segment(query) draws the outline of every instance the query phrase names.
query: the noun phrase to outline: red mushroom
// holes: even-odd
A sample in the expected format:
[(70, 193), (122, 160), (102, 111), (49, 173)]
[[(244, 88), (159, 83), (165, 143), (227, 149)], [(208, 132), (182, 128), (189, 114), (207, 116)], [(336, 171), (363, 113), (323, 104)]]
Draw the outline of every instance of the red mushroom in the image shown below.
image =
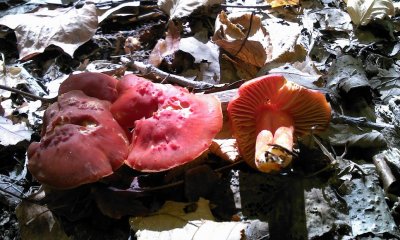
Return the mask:
[(72, 90), (80, 90), (84, 92), (88, 96), (97, 98), (101, 100), (106, 100), (111, 102), (115, 101), (118, 95), (116, 87), (118, 80), (112, 77), (102, 73), (90, 72), (82, 72), (84, 73), (73, 74), (68, 77), (60, 86), (59, 91), (59, 95), (68, 92)]
[(315, 132), (322, 131), (327, 128), (330, 120), (331, 109), (323, 94), (315, 90), (308, 89), (286, 80), (283, 76), (277, 75), (268, 75), (251, 80), (242, 85), (239, 89), (238, 94), (234, 99), (229, 102), (227, 110), (230, 118), (233, 134), (237, 141), (239, 150), (246, 162), (251, 166), (263, 172), (276, 172), (287, 166), (291, 163), (292, 159), (293, 140), (295, 136), (302, 136), (311, 132), (311, 128), (316, 127)]
[(95, 182), (102, 178), (111, 174), (123, 164), (127, 156), (129, 143), (123, 130), (113, 118), (109, 110), (110, 106), (110, 102), (100, 100), (87, 96), (81, 91), (73, 90), (59, 96), (58, 101), (50, 106), (46, 111), (44, 118), (44, 123), (41, 141), (32, 143), (28, 149), (28, 168), (34, 177), (42, 183), (54, 188), (63, 189), (73, 188), (83, 184)]
[(111, 106), (111, 111), (114, 117), (117, 121), (128, 133), (134, 126), (135, 121), (144, 118), (149, 118), (158, 108), (160, 96), (163, 94), (160, 88), (149, 80), (137, 76), (133, 74), (125, 75), (118, 83), (117, 86), (119, 97)]
[(218, 133), (222, 126), (222, 114), (220, 102), (217, 98), (207, 95), (196, 95), (189, 93), (186, 89), (166, 84), (155, 84), (147, 80), (132, 75), (128, 75), (118, 83), (117, 89), (122, 93), (112, 107), (112, 112), (118, 122), (125, 128), (134, 128), (129, 155), (126, 163), (134, 169), (146, 172), (156, 172), (170, 169), (191, 161), (203, 153), (210, 145), (213, 137)]

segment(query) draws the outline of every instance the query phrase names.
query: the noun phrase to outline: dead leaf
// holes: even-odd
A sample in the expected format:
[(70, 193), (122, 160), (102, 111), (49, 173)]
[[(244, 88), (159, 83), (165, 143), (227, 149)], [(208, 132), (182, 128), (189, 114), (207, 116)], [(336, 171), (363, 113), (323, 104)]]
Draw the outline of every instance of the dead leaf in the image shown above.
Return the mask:
[(272, 8), (284, 6), (294, 6), (299, 5), (299, 0), (266, 0), (268, 4), (269, 3), (270, 4)]
[(66, 240), (70, 239), (63, 230), (60, 223), (50, 210), (46, 206), (42, 206), (38, 204), (31, 203), (27, 201), (23, 201), (18, 205), (16, 209), (16, 213), (20, 227), (20, 231), (22, 239), (41, 240), (50, 240), (55, 239)]
[(375, 88), (378, 89), (380, 94), (381, 94), (381, 98), (384, 102), (388, 102), (388, 100), (394, 96), (396, 96), (400, 95), (400, 83), (399, 68), (394, 63), (393, 67), (387, 70), (385, 69), (380, 69), (378, 76), (373, 78), (371, 81), (371, 85)]
[(212, 40), (220, 47), (233, 56), (238, 58), (244, 62), (261, 68), (267, 61), (271, 59), (271, 47), (269, 39), (269, 34), (262, 24), (260, 16), (255, 14), (247, 13), (227, 14), (223, 11), (217, 17), (215, 28), (215, 32)]
[(153, 215), (146, 217), (136, 217), (130, 219), (131, 228), (137, 233), (135, 235), (138, 240), (149, 239), (161, 239), (165, 240), (186, 239), (193, 239), (197, 240), (206, 239), (210, 240), (229, 239), (235, 240), (237, 239), (241, 239), (242, 233), (248, 224), (241, 222), (214, 222), (214, 218), (211, 213), (208, 200), (201, 199), (197, 202), (193, 203), (181, 203), (168, 201), (164, 205), (158, 212)]
[(395, 12), (392, 0), (347, 0), (347, 9), (352, 21), (356, 25), (366, 25), (372, 20), (381, 19), (387, 16), (393, 16)]
[[(220, 80), (219, 48), (213, 43), (209, 41), (203, 42), (201, 37), (196, 35), (192, 37), (182, 38), (179, 44), (179, 50), (188, 53), (194, 57), (194, 63), (199, 65), (198, 73), (196, 71), (196, 80), (200, 81), (204, 81), (209, 83), (216, 84), (222, 83)], [(182, 75), (187, 76), (184, 72)]]
[(40, 53), (44, 52), (46, 48), (52, 45), (58, 46), (66, 53), (72, 57), (76, 49), (84, 43), (92, 38), (96, 31), (98, 24), (96, 8), (93, 4), (86, 4), (81, 8), (77, 9), (73, 7), (71, 8), (58, 8), (54, 11), (47, 8), (40, 8), (37, 12), (25, 14), (8, 15), (0, 19), (0, 25), (4, 25), (14, 30), (16, 35), (20, 60), (26, 60)]
[(213, 140), (209, 149), (211, 153), (212, 153), (225, 160), (232, 163), (237, 161), (239, 159), (240, 155), (237, 147), (236, 140), (237, 139), (213, 139)]
[(275, 18), (273, 19), (266, 19), (263, 23), (269, 34), (270, 42), (272, 50), (271, 51), (271, 55), (266, 63), (285, 63), (299, 61), (303, 61), (308, 53), (300, 42), (300, 35), (302, 28), (299, 24), (287, 21), (280, 19)]
[(10, 145), (14, 145), (22, 141), (27, 140), (25, 141), (30, 141), (32, 132), (33, 131), (29, 130), (24, 122), (23, 123), (13, 124), (12, 121), (6, 118), (2, 117), (0, 117), (0, 145), (6, 146)]
[(173, 19), (185, 17), (189, 16), (190, 14), (201, 7), (209, 7), (215, 5), (220, 4), (224, 1), (220, 0), (158, 0), (158, 4), (159, 8), (169, 15), (171, 20), (172, 19)]
[(110, 16), (114, 14), (124, 8), (135, 8), (140, 6), (140, 1), (135, 1), (131, 2), (128, 2), (120, 4), (119, 4), (115, 7), (107, 9), (107, 10), (100, 14), (98, 18), (98, 22), (99, 24), (109, 17)]
[(149, 63), (156, 67), (158, 67), (161, 63), (165, 56), (169, 55), (174, 53), (179, 49), (180, 35), (179, 29), (178, 29), (173, 21), (168, 22), (168, 29), (166, 33), (166, 37), (164, 41), (164, 39), (160, 39), (157, 43), (156, 45), (153, 49), (149, 57)]

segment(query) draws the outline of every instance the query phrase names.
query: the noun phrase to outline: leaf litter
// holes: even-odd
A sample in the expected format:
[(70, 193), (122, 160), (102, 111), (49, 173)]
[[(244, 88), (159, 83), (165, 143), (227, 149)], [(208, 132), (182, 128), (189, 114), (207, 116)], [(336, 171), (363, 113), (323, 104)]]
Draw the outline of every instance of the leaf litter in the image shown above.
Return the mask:
[[(99, 2), (94, 4), (58, 5), (54, 9), (42, 4), (30, 12), (20, 7), (10, 2), (1, 12), (0, 25), (7, 26), (0, 31), (0, 51), (5, 53), (1, 63), (1, 85), (31, 93), (33, 97), (6, 90), (1, 91), (1, 177), (2, 212), (0, 229), (9, 228), (1, 237), (21, 237), (25, 239), (41, 239), (36, 230), (41, 228), (51, 238), (59, 237), (127, 239), (130, 235), (139, 239), (151, 236), (166, 239), (176, 235), (198, 239), (210, 238), (210, 231), (219, 239), (238, 239), (246, 235), (249, 239), (266, 239), (279, 237), (307, 239), (376, 237), (386, 239), (399, 238), (399, 196), (385, 192), (371, 159), (383, 150), (397, 150), (399, 141), (398, 66), (398, 5), (387, 0), (365, 1), (234, 1), (224, 2), (220, 1), (159, 1), (107, 4)], [(224, 128), (199, 165), (171, 171), (166, 174), (142, 174), (125, 168), (99, 182), (78, 189), (65, 191), (46, 191), (45, 200), (22, 200), (16, 211), (21, 231), (16, 233), (15, 217), (9, 209), (37, 189), (38, 184), (26, 170), (24, 152), (29, 141), (39, 141), (41, 117), (49, 102), (34, 96), (50, 98), (56, 96), (60, 83), (73, 71), (94, 71), (119, 76), (132, 72), (148, 73), (153, 82), (173, 82), (203, 93), (209, 91), (221, 97), (224, 116)], [(243, 164), (228, 125), (225, 107), (243, 81), (269, 73), (278, 73), (299, 84), (325, 93), (332, 107), (335, 118), (328, 132), (317, 136), (321, 141), (317, 144), (314, 138), (299, 139), (297, 146), (300, 150), (299, 159), (285, 172), (275, 175), (257, 173)], [(397, 157), (387, 157), (392, 172), (398, 180), (399, 166), (390, 162)], [(108, 224), (119, 225), (107, 234), (99, 228)], [(208, 212), (206, 216), (198, 215), (189, 220), (184, 217), (200, 210)], [(179, 229), (166, 225), (162, 232), (157, 227), (179, 222)], [(153, 217), (159, 217), (159, 224), (146, 222)], [(335, 153), (347, 150), (341, 157)], [(24, 13), (11, 16), (12, 11)], [(98, 226), (91, 223), (100, 219)]]

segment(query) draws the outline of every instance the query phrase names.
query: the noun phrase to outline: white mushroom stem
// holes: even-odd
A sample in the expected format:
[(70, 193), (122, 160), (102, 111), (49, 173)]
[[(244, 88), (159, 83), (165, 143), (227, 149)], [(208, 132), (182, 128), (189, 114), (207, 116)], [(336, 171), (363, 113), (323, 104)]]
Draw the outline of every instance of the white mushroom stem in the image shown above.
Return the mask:
[(271, 172), (278, 171), (291, 163), (292, 159), (292, 155), (287, 151), (292, 151), (293, 147), (294, 122), (291, 116), (282, 111), (264, 109), (260, 109), (256, 125), (258, 133), (256, 141), (255, 152), (255, 165), (260, 171), (267, 172)]

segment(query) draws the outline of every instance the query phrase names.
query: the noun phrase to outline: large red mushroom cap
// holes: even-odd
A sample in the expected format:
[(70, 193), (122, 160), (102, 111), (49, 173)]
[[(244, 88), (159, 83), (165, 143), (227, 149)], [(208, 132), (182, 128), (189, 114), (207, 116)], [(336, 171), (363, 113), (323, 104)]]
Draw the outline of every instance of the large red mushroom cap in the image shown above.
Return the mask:
[(102, 73), (90, 72), (82, 72), (84, 73), (73, 74), (68, 77), (60, 86), (59, 91), (59, 95), (74, 90), (80, 90), (84, 92), (88, 96), (97, 98), (101, 100), (106, 100), (111, 102), (115, 101), (118, 95), (116, 87), (118, 80), (108, 75)]
[(111, 174), (123, 164), (127, 156), (129, 143), (123, 130), (114, 119), (109, 110), (110, 106), (110, 102), (100, 100), (87, 96), (81, 91), (73, 90), (59, 96), (58, 102), (52, 104), (46, 111), (44, 118), (44, 123), (41, 141), (32, 143), (28, 149), (28, 168), (32, 174), (37, 180), (54, 188), (63, 189), (73, 188), (83, 184), (95, 182), (102, 178)]
[(158, 86), (148, 80), (137, 76), (133, 74), (125, 75), (118, 83), (117, 86), (119, 97), (111, 106), (111, 111), (114, 117), (121, 126), (128, 132), (133, 128), (136, 120), (151, 117), (153, 113), (158, 109), (159, 101), (160, 96), (163, 94)]
[(301, 136), (310, 133), (312, 128), (315, 128), (314, 132), (324, 131), (328, 126), (331, 114), (331, 109), (323, 94), (315, 90), (308, 89), (287, 80), (282, 75), (267, 75), (248, 81), (239, 88), (238, 94), (228, 105), (227, 111), (228, 111), (232, 127), (233, 134), (237, 141), (239, 149), (245, 161), (251, 166), (263, 172), (273, 172), (278, 171), (289, 165), (292, 159), (291, 153), (293, 146), (293, 140), (294, 136)]
[(134, 169), (146, 172), (157, 172), (167, 170), (191, 161), (202, 154), (210, 146), (212, 139), (220, 130), (222, 126), (222, 116), (221, 105), (218, 99), (213, 96), (205, 95), (195, 95), (188, 92), (187, 89), (166, 84), (156, 84), (134, 75), (126, 75), (119, 84), (125, 87), (117, 87), (121, 94), (117, 101), (113, 104), (112, 109), (113, 114), (118, 122), (125, 128), (133, 128), (133, 132), (129, 154), (126, 163)]

